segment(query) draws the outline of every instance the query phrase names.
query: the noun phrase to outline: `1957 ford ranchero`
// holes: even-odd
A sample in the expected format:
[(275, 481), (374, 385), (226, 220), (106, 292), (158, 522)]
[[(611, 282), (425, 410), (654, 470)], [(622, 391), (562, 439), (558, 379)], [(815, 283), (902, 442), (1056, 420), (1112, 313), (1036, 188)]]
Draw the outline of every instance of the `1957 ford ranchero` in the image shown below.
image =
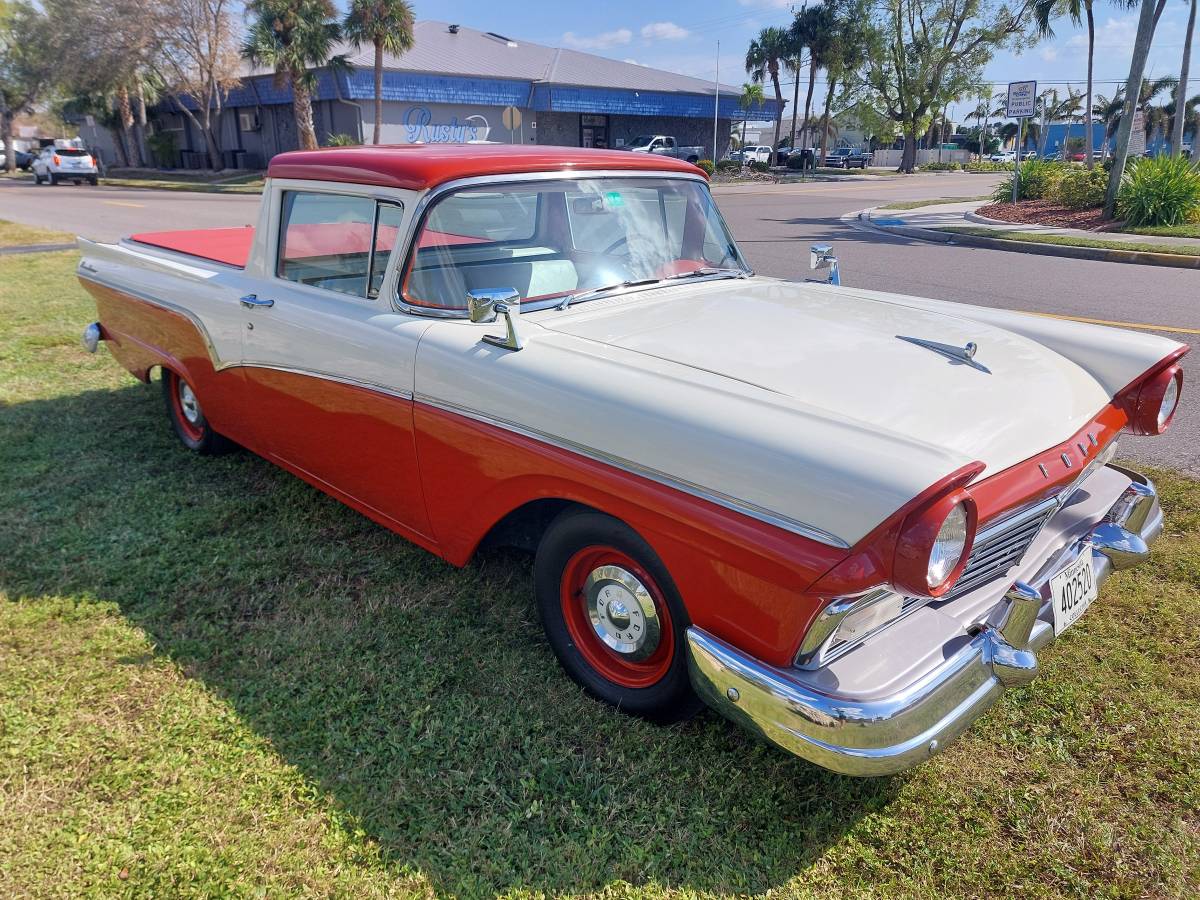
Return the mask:
[[(139, 234), (112, 246), (83, 241), (78, 276), (96, 299), (100, 318), (84, 332), (142, 381), (160, 369), (169, 420), (186, 447), (208, 454), (236, 441), (454, 564), (465, 565), (484, 541), (534, 549), (534, 591), (547, 638), (566, 671), (593, 695), (627, 711), (669, 721), (707, 704), (792, 752), (836, 771), (868, 776), (902, 770), (943, 749), (1009, 687), (1037, 675), (1036, 652), (1082, 615), (1108, 574), (1144, 560), (1163, 523), (1153, 484), (1112, 462), (1120, 432), (1155, 435), (1169, 426), (1180, 396), (1184, 345), (1153, 336), (999, 310), (844, 288), (835, 283), (794, 283), (752, 275), (695, 166), (661, 156), (556, 148), (465, 145), (326, 149), (275, 156), (255, 228)], [(836, 266), (826, 248), (813, 248), (816, 267)]]

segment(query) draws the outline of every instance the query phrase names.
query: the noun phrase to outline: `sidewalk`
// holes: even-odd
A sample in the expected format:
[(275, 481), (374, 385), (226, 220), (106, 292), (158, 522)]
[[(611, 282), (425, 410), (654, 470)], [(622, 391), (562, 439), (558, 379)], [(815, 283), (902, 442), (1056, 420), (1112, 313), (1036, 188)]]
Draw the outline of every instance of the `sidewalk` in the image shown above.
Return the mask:
[(1200, 268), (1200, 238), (1170, 237), (1112, 232), (1097, 232), (1069, 228), (1003, 222), (979, 216), (974, 211), (983, 205), (978, 200), (960, 203), (945, 203), (903, 210), (893, 210), (877, 207), (861, 211), (858, 215), (859, 220), (874, 228), (924, 240), (975, 245), (1018, 252), (1133, 263)]

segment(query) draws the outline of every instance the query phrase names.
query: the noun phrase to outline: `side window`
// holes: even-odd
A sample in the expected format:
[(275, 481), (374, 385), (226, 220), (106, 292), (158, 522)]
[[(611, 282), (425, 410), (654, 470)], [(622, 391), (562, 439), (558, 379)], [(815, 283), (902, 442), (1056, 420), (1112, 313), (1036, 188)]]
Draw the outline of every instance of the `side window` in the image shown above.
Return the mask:
[(672, 137), (666, 137), (664, 140), (665, 146), (670, 149), (673, 149), (675, 146), (675, 139)]
[(281, 221), (277, 273), (279, 277), (299, 283), (360, 297), (374, 297), (378, 292), (390, 252), (398, 240), (402, 211), (400, 205), (358, 196), (289, 191), (284, 194)]

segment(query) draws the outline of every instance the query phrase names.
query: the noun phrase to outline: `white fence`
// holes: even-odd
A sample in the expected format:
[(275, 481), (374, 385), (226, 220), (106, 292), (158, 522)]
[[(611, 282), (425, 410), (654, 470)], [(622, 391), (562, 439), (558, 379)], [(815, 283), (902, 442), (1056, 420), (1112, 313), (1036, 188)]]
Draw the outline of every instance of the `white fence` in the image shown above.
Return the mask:
[[(972, 155), (969, 151), (961, 149), (954, 150), (918, 149), (916, 153), (916, 162), (918, 166), (933, 162), (953, 162), (962, 164), (971, 161)], [(874, 151), (872, 165), (876, 167), (898, 167), (901, 161), (903, 151), (898, 149), (883, 149)]]

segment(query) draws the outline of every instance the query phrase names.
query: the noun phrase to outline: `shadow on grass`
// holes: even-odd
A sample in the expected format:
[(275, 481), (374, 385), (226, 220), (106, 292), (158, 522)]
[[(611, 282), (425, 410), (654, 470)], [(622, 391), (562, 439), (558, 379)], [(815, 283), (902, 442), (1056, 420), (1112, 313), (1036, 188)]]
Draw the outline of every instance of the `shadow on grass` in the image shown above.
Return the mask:
[(440, 891), (469, 895), (523, 887), (551, 892), (595, 891), (618, 879), (712, 891), (759, 891), (784, 883), (815, 859), (865, 814), (888, 804), (901, 780), (862, 781), (835, 776), (758, 743), (712, 714), (669, 729), (630, 719), (584, 697), (559, 670), (541, 635), (528, 585), (529, 563), (521, 557), (493, 552), (459, 572), (247, 452), (212, 459), (190, 455), (175, 442), (163, 418), (156, 384), (0, 407), (0, 481), (10, 527), (0, 536), (0, 587), (13, 598), (84, 594), (113, 602), (192, 678), (200, 679), (382, 845), (388, 863), (427, 874)]

